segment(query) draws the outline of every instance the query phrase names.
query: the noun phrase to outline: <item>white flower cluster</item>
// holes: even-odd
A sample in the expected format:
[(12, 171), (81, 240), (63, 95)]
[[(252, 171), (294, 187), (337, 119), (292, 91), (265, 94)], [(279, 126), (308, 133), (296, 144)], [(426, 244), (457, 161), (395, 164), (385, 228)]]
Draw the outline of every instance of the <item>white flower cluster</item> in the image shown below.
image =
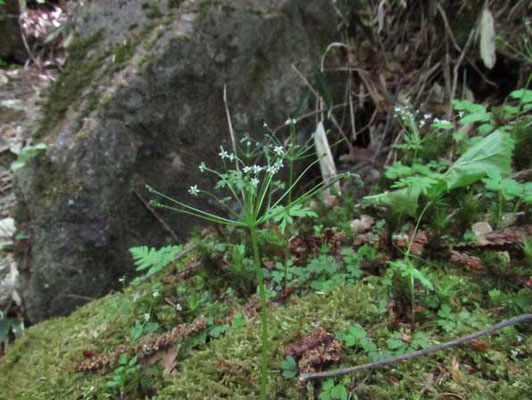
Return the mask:
[(235, 159), (235, 155), (232, 153), (227, 152), (221, 145), (220, 147), (220, 153), (218, 154), (222, 160), (226, 159), (226, 158), (230, 160), (228, 161), (232, 161)]
[(395, 106), (394, 109), (395, 115), (399, 118), (403, 120), (411, 119), (414, 120), (416, 115), (418, 112), (417, 111), (413, 112), (411, 111), (406, 107), (399, 106)]
[(430, 118), (432, 118), (432, 115), (428, 113), (427, 113), (425, 114), (424, 114), (422, 119), (421, 119), (419, 123), (420, 127), (423, 127)]
[(445, 119), (434, 118), (433, 123), (438, 124), (450, 124), (451, 122)]

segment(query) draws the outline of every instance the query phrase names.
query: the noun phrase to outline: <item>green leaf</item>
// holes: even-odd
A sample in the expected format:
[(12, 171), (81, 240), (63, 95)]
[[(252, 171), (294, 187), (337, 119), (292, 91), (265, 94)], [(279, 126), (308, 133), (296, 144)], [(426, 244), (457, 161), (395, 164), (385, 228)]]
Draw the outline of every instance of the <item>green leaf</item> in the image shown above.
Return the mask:
[(437, 190), (436, 196), (447, 190), (470, 185), (474, 183), (487, 175), (487, 170), (496, 170), (502, 175), (507, 175), (512, 172), (511, 165), (514, 143), (512, 138), (508, 134), (496, 131), (478, 141), (469, 148), (440, 178), (441, 184)]
[(331, 396), (332, 399), (347, 400), (348, 393), (346, 388), (342, 385), (336, 385), (336, 386), (332, 388), (330, 392)]
[(406, 188), (388, 192), (375, 198), (378, 203), (389, 207), (394, 213), (399, 214), (404, 213), (415, 218), (417, 214), (418, 199), (421, 192), (419, 188), (413, 187), (415, 188)]
[(525, 89), (522, 89), (511, 92), (509, 96), (520, 101), (521, 104), (531, 103), (532, 101), (532, 90)]
[(229, 325), (225, 324), (225, 325), (216, 326), (210, 329), (209, 334), (212, 337), (217, 338), (227, 331), (229, 329)]
[(373, 353), (377, 351), (377, 348), (375, 344), (370, 340), (366, 338), (362, 338), (360, 341), (360, 346), (368, 353)]
[(281, 362), (282, 376), (287, 379), (291, 379), (297, 375), (297, 364), (295, 360), (292, 356), (287, 356), (286, 359)]
[(325, 107), (327, 110), (331, 110), (333, 103), (333, 99), (329, 88), (321, 71), (317, 71), (315, 79), (316, 88), (324, 102)]
[(235, 314), (231, 323), (232, 328), (238, 328), (244, 326), (246, 323), (246, 321), (242, 314), (242, 313), (238, 312), (240, 313)]
[(448, 121), (434, 120), (432, 123), (432, 127), (439, 128), (437, 129), (449, 130), (454, 129), (454, 124)]
[(463, 126), (464, 125), (476, 122), (488, 122), (492, 120), (492, 116), (491, 113), (485, 112), (477, 112), (466, 115), (461, 120), (460, 118), (460, 122)]
[(483, 136), (493, 131), (494, 127), (491, 123), (481, 124), (477, 129), (478, 133)]
[(401, 161), (398, 161), (386, 168), (385, 175), (387, 179), (394, 180), (400, 178), (400, 177), (409, 176), (412, 174), (412, 170), (409, 166), (404, 166)]

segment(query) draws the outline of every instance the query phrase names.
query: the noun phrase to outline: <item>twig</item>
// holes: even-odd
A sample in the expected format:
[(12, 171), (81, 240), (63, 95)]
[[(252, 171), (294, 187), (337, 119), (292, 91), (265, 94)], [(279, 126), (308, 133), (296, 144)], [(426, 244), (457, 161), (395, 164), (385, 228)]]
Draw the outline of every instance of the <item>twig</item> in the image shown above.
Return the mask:
[[(324, 109), (319, 109), (312, 111), (305, 114), (297, 118), (296, 119), (297, 123), (305, 119), (316, 115), (321, 113), (326, 110)], [(274, 135), (279, 131), (287, 126), (286, 123), (284, 123), (271, 130), (273, 135), (274, 133)], [(346, 103), (341, 103), (331, 107), (331, 109), (335, 109), (344, 107), (348, 104)]]
[(177, 235), (168, 225), (155, 211), (149, 204), (140, 194), (137, 190), (133, 190), (134, 193), (139, 199), (150, 213), (160, 222), (163, 227), (173, 238), (176, 242), (180, 242), (180, 241)]
[(448, 118), (451, 118), (452, 114), (452, 105), (456, 91), (457, 84), (458, 80), (458, 75), (460, 66), (471, 44), (476, 33), (477, 28), (476, 24), (472, 29), (469, 36), (467, 41), (454, 67), (453, 75), (453, 79), (451, 91), (450, 95), (449, 104)]
[(476, 338), (493, 333), (503, 328), (518, 324), (532, 321), (532, 314), (523, 314), (474, 333), (443, 344), (430, 347), (416, 352), (361, 365), (355, 367), (343, 368), (333, 371), (317, 373), (304, 374), (300, 376), (299, 381), (301, 385), (313, 379), (322, 379), (340, 376), (368, 369), (373, 369), (430, 354), (469, 342)]
[(462, 50), (457, 43), (450, 26), (446, 15), (445, 12), (442, 7), (441, 4), (438, 4), (437, 9), (439, 12), (441, 16), (445, 26), (446, 30), (446, 32), (449, 36), (455, 48), (460, 52), (462, 52)]
[(233, 152), (235, 156), (235, 167), (236, 171), (240, 172), (238, 161), (237, 154), (236, 142), (232, 123), (230, 114), (227, 100), (227, 96), (226, 85), (224, 85), (223, 95), (223, 99), (227, 118), (228, 122), (228, 126), (231, 139), (232, 142)]

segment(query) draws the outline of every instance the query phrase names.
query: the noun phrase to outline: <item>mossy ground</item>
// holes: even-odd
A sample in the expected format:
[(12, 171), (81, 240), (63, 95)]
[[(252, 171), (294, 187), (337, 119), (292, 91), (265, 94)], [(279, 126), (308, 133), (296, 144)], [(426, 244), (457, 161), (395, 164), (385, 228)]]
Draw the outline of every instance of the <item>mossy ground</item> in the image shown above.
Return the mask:
[[(30, 328), (9, 350), (0, 363), (0, 399), (95, 399), (116, 398), (105, 385), (113, 376), (113, 367), (103, 373), (79, 373), (75, 371), (84, 350), (109, 351), (118, 345), (127, 342), (131, 326), (140, 318), (139, 313), (152, 296), (153, 287), (160, 287), (156, 280), (89, 303), (68, 317), (50, 320)], [(482, 351), (467, 345), (372, 372), (361, 372), (353, 378), (350, 389), (361, 399), (430, 398), (504, 399), (525, 399), (532, 389), (532, 365), (527, 357), (532, 351), (532, 338), (521, 327), (507, 329), (487, 339), (487, 350)], [(327, 292), (291, 298), (286, 306), (273, 305), (270, 311), (271, 358), (269, 391), (271, 399), (311, 399), (319, 393), (319, 385), (300, 388), (296, 380), (282, 379), (280, 367), (284, 347), (300, 339), (320, 325), (334, 334), (345, 332), (353, 323), (362, 326), (380, 349), (387, 349), (386, 339), (391, 332), (386, 307), (386, 290), (379, 278), (371, 277), (352, 285), (338, 287)], [(156, 377), (151, 392), (157, 400), (184, 399), (247, 399), (258, 398), (258, 381), (260, 357), (260, 324), (258, 318), (252, 318), (239, 328), (231, 328), (217, 339), (203, 334), (189, 340), (179, 353), (176, 373), (166, 378)], [(448, 335), (432, 324), (426, 323), (420, 326), (433, 343), (445, 342), (476, 329), (470, 326), (461, 326)], [(477, 308), (471, 311), (480, 328), (501, 321), (503, 316)], [(371, 361), (365, 354), (345, 351), (341, 365), (355, 365)], [(197, 282), (202, 280), (201, 273), (187, 283), (192, 288), (205, 288)], [(480, 294), (474, 289), (469, 293), (473, 305)], [(463, 288), (476, 284), (464, 278)], [(223, 314), (224, 308), (218, 305), (215, 312)], [(144, 398), (139, 393), (129, 398)], [(449, 273), (441, 270), (441, 276)]]

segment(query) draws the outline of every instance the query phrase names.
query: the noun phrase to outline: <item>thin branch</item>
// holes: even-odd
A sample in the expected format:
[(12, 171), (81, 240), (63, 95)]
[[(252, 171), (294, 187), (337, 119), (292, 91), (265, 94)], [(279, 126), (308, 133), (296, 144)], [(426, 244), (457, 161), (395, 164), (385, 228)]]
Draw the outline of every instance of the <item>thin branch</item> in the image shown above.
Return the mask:
[(235, 167), (236, 171), (240, 171), (238, 163), (236, 142), (234, 132), (231, 118), (230, 114), (227, 100), (227, 96), (226, 85), (224, 85), (223, 95), (223, 99), (227, 118), (228, 122), (229, 131), (232, 143), (233, 151), (233, 152), (235, 156)]
[(180, 241), (177, 235), (170, 227), (156, 212), (149, 204), (140, 194), (137, 190), (133, 190), (134, 193), (143, 204), (146, 209), (152, 214), (163, 227), (172, 237), (177, 243), (180, 242)]
[(471, 341), (476, 338), (490, 334), (509, 326), (532, 321), (532, 314), (524, 314), (517, 317), (507, 320), (471, 334), (440, 345), (432, 346), (428, 348), (408, 354), (361, 365), (355, 367), (343, 368), (333, 371), (317, 373), (302, 374), (299, 379), (300, 384), (304, 385), (307, 382), (313, 379), (322, 379), (341, 376), (368, 369), (373, 369), (385, 366), (423, 356), (437, 352), (463, 344)]
[(467, 41), (461, 53), (459, 58), (454, 67), (453, 76), (453, 81), (450, 95), (448, 117), (450, 118), (452, 115), (452, 105), (456, 91), (457, 84), (458, 80), (458, 75), (460, 66), (469, 48), (473, 41), (473, 39), (476, 33), (477, 29), (476, 24), (471, 31)]

